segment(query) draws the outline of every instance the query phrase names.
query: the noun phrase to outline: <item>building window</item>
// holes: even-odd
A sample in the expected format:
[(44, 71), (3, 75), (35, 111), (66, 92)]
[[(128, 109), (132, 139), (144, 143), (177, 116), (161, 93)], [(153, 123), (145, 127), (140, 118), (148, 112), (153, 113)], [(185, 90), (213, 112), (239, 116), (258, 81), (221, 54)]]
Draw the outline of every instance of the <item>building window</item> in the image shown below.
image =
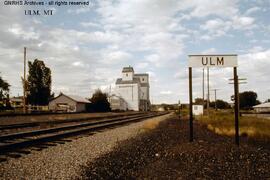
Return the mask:
[(127, 76), (128, 76), (127, 72), (126, 75)]
[(144, 81), (144, 78), (142, 78), (142, 81)]

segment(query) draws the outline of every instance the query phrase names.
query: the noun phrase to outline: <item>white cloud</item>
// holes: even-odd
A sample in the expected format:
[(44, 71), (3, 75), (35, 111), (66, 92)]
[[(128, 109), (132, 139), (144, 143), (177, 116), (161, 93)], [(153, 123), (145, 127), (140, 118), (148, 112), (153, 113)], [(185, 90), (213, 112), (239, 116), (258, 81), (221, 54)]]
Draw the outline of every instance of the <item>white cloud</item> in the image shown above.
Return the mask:
[(219, 19), (211, 19), (213, 20), (209, 20), (204, 24), (200, 26), (201, 28), (201, 29), (214, 32), (217, 31), (222, 31), (220, 30), (226, 31), (228, 30), (231, 24), (229, 21), (225, 22), (223, 20)]
[(80, 25), (87, 28), (94, 28), (92, 27), (97, 28), (101, 28), (101, 25), (100, 24), (89, 21), (90, 22), (81, 22)]
[[(128, 41), (117, 42), (119, 46), (124, 47), (129, 51), (138, 52), (143, 52), (148, 51), (160, 57), (160, 61), (167, 62), (171, 60), (169, 59), (175, 58), (183, 52), (183, 44), (182, 39), (188, 36), (186, 35), (176, 36), (171, 32), (178, 31), (183, 31), (184, 29), (181, 25), (178, 17), (174, 17), (178, 10), (178, 9), (175, 5), (175, 1), (162, 1), (156, 2), (151, 0), (145, 1), (137, 1), (133, 0), (129, 1), (123, 0), (113, 2), (109, 1), (102, 1), (98, 3), (100, 8), (96, 11), (102, 15), (101, 24), (104, 25), (105, 30), (114, 31), (121, 31), (123, 36), (127, 36), (122, 39), (128, 39)], [(160, 62), (155, 62), (158, 64), (163, 64)], [(163, 63), (164, 66), (169, 63)]]
[(249, 53), (256, 53), (261, 52), (265, 49), (263, 47), (259, 46), (255, 46), (247, 51), (249, 51)]
[(117, 64), (121, 63), (126, 62), (132, 58), (132, 55), (130, 53), (118, 50), (119, 51), (106, 52), (105, 50), (103, 53), (103, 57), (102, 62), (106, 64)]
[(148, 67), (150, 65), (146, 62), (139, 62), (137, 63), (135, 68), (138, 69), (144, 69)]
[[(72, 30), (68, 30), (57, 28), (58, 29), (54, 29), (48, 32), (49, 36), (59, 42), (65, 42), (62, 44), (70, 43), (68, 44), (87, 43), (111, 43), (121, 41), (122, 39), (121, 35), (117, 32), (113, 32), (105, 31), (107, 32), (97, 31), (91, 32)], [(62, 34), (65, 34), (65, 36), (62, 36)]]
[(255, 21), (255, 19), (251, 17), (245, 16), (236, 16), (234, 17), (233, 18), (233, 27), (236, 29), (251, 29), (255, 27), (254, 23)]
[(201, 38), (201, 39), (210, 40), (215, 38), (218, 37), (225, 35), (227, 31), (231, 28), (231, 24), (233, 24), (229, 21), (224, 21), (221, 19), (214, 19), (206, 21), (206, 23), (200, 26), (201, 29), (207, 32), (207, 34), (203, 35)]
[[(270, 92), (266, 90), (270, 81), (269, 72), (270, 63), (269, 59), (270, 55), (270, 49), (265, 50), (257, 52), (252, 52), (245, 54), (239, 56), (239, 68), (238, 66), (239, 72), (239, 76), (242, 77), (247, 78), (247, 85), (249, 88), (249, 90), (252, 90), (258, 93), (259, 97), (260, 100), (264, 100), (268, 97), (270, 97)], [(244, 90), (248, 90), (247, 88)]]
[(40, 35), (37, 33), (36, 33), (34, 28), (32, 27), (31, 27), (26, 30), (24, 30), (22, 26), (19, 24), (13, 24), (7, 31), (11, 33), (19, 38), (21, 38), (25, 40), (32, 40), (32, 39), (34, 40), (39, 39)]
[(201, 54), (213, 54), (217, 52), (218, 51), (214, 48), (211, 48), (207, 49), (201, 52)]
[[(206, 40), (210, 40), (214, 39), (218, 37), (225, 36), (229, 36), (229, 34), (228, 32), (233, 29), (240, 30), (251, 30), (257, 27), (257, 26), (255, 23), (255, 19), (251, 17), (246, 16), (242, 16), (236, 15), (237, 16), (233, 16), (232, 19), (224, 21), (224, 20), (216, 18), (217, 19), (211, 19), (205, 22), (204, 24), (200, 25), (200, 29), (204, 31), (201, 36), (200, 39)], [(253, 35), (253, 31), (249, 31), (245, 33), (247, 37), (248, 36)]]
[(76, 61), (72, 63), (73, 66), (78, 67), (84, 67), (84, 63), (83, 63), (80, 61)]
[(146, 61), (147, 61), (153, 65), (157, 67), (161, 67), (161, 61), (162, 61), (159, 55), (157, 54), (151, 54), (145, 57)]
[(172, 93), (172, 92), (168, 90), (169, 91), (161, 91), (160, 94), (165, 95), (171, 95)]
[(238, 13), (237, 2), (237, 0), (214, 0), (216, 1), (208, 0), (187, 0), (183, 1), (180, 1), (179, 4), (182, 5), (183, 8), (181, 9), (185, 9), (192, 8), (190, 15), (195, 17), (199, 17), (199, 18), (211, 15), (216, 15), (222, 17), (230, 17)]
[(262, 9), (258, 7), (251, 7), (253, 8), (249, 8), (245, 13), (245, 15), (249, 15), (259, 11)]

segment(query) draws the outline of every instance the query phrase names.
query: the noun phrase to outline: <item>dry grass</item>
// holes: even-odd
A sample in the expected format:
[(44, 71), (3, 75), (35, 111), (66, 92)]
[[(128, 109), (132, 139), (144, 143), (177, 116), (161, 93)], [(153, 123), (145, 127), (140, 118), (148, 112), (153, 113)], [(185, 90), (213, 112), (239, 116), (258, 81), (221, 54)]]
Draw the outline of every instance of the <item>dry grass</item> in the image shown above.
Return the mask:
[[(235, 122), (233, 113), (229, 112), (226, 113), (222, 112), (219, 112), (215, 113), (211, 113), (210, 117), (204, 116), (199, 116), (195, 118), (198, 120), (206, 124), (208, 129), (215, 132), (216, 133), (221, 135), (234, 136), (235, 132), (234, 128), (235, 128), (234, 124)], [(246, 136), (257, 139), (258, 138), (266, 140), (270, 140), (270, 120), (256, 117), (248, 117), (244, 116), (246, 117), (240, 117), (239, 123), (240, 135), (242, 136)]]
[(143, 126), (143, 129), (148, 130), (149, 130), (153, 129), (157, 127), (159, 123), (159, 121), (153, 120), (148, 120), (150, 121), (146, 121)]
[(172, 114), (169, 114), (162, 116), (151, 119), (145, 121), (142, 127), (142, 128), (144, 131), (149, 130), (155, 129), (159, 124), (161, 121), (171, 118), (173, 116)]

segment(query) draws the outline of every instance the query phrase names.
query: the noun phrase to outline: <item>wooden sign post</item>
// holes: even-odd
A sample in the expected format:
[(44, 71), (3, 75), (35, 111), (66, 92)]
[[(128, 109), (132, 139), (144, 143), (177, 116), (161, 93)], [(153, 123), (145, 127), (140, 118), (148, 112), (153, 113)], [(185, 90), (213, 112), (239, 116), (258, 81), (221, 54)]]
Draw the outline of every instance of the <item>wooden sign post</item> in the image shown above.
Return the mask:
[(192, 67), (189, 67), (189, 103), (190, 101), (189, 106), (189, 110), (190, 124), (189, 122), (190, 126), (190, 142), (194, 141), (193, 140), (193, 106), (192, 108), (193, 103), (191, 102), (193, 102), (192, 98), (193, 100), (192, 93)]
[(189, 60), (188, 58), (189, 64), (189, 102), (190, 130), (190, 142), (194, 141), (193, 140), (193, 111), (192, 104), (193, 106), (192, 89), (192, 68), (195, 67), (209, 68), (214, 67), (226, 68), (227, 67), (233, 67), (234, 83), (234, 90), (235, 104), (234, 108), (235, 108), (234, 112), (235, 118), (235, 142), (238, 146), (239, 144), (239, 87), (238, 83), (237, 66), (237, 55), (235, 54), (230, 55), (226, 54), (227, 55), (189, 55)]

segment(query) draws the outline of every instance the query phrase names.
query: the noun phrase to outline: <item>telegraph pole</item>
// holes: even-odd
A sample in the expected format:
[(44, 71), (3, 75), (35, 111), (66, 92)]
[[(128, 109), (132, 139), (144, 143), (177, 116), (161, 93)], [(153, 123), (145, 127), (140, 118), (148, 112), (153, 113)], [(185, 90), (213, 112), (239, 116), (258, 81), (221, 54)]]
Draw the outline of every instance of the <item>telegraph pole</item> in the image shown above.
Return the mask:
[(110, 87), (109, 93), (111, 96), (111, 84)]
[(210, 95), (209, 82), (209, 67), (207, 67), (207, 92), (208, 90), (207, 99), (207, 114), (209, 117), (209, 107)]
[(237, 68), (235, 66), (234, 68), (234, 88), (235, 104), (235, 141), (238, 146), (239, 146), (239, 84), (237, 72)]
[(26, 113), (26, 47), (24, 47), (24, 69), (23, 84), (23, 112)]
[[(233, 70), (234, 75), (233, 79), (229, 79), (230, 81), (233, 80), (233, 82), (228, 83), (230, 84), (234, 84), (234, 103), (235, 109), (234, 113), (235, 119), (235, 142), (239, 147), (239, 108), (240, 110), (239, 105), (239, 84), (245, 84), (248, 82), (244, 82), (242, 81), (244, 80), (248, 80), (245, 78), (238, 78), (237, 72), (237, 68), (235, 66)], [(242, 82), (240, 82), (241, 80)]]
[(181, 107), (181, 103), (179, 99), (178, 104), (178, 106), (179, 110), (178, 108), (179, 112), (179, 119), (181, 119), (181, 114), (180, 113)]
[(203, 106), (204, 106), (205, 92), (204, 93), (205, 86), (204, 88), (205, 82), (204, 78), (205, 74), (204, 76), (205, 72), (204, 74), (204, 67), (203, 70), (203, 74), (202, 87), (202, 94)]
[(190, 137), (189, 141), (192, 142), (193, 140), (193, 106), (192, 108), (193, 104), (192, 89), (192, 69), (193, 68), (189, 67), (189, 114), (190, 122), (189, 121), (190, 128)]
[(211, 91), (214, 91), (215, 101), (215, 111), (217, 111), (217, 90), (220, 90), (218, 89), (214, 89)]
[(216, 93), (217, 89), (214, 89), (215, 95), (215, 111), (217, 111), (217, 102)]

